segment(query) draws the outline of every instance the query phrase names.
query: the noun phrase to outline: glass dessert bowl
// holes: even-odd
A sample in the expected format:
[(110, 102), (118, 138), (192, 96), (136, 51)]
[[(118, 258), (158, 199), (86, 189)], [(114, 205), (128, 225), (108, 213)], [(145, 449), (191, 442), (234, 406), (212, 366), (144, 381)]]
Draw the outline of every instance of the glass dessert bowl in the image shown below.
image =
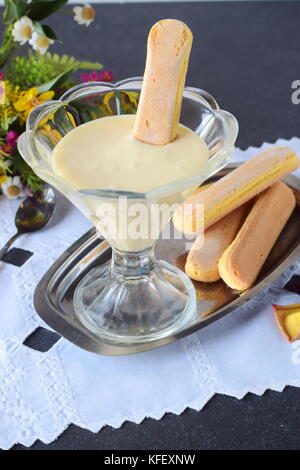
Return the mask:
[[(82, 279), (75, 292), (74, 303), (77, 316), (85, 327), (108, 342), (127, 344), (156, 340), (172, 334), (192, 320), (196, 312), (196, 295), (192, 282), (182, 271), (166, 262), (155, 258), (154, 253), (155, 242), (178, 204), (182, 203), (192, 192), (210, 176), (226, 165), (232, 156), (238, 131), (237, 120), (229, 113), (220, 109), (214, 98), (202, 90), (188, 87), (184, 90), (180, 123), (191, 129), (205, 141), (209, 150), (209, 158), (205, 171), (190, 178), (173, 182), (144, 193), (111, 189), (78, 189), (58, 175), (53, 169), (53, 151), (60, 140), (75, 127), (95, 119), (125, 114), (135, 114), (142, 85), (142, 78), (131, 78), (115, 84), (92, 82), (76, 86), (65, 93), (60, 100), (42, 104), (32, 111), (27, 122), (27, 128), (18, 141), (18, 147), (22, 156), (38, 175), (65, 195), (95, 226), (99, 234), (108, 240), (112, 248), (112, 259), (106, 265), (94, 268)], [(133, 226), (141, 228), (134, 233), (130, 230)], [(88, 155), (83, 155), (82, 165)], [(158, 214), (153, 223), (153, 213)]]

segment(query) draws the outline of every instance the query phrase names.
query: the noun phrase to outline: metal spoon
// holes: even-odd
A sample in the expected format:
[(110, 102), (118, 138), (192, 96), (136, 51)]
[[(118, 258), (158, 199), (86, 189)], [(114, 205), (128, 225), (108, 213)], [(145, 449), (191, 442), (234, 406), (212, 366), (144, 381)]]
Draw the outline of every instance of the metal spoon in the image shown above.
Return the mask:
[(44, 190), (37, 191), (34, 196), (28, 197), (21, 203), (16, 213), (15, 220), (15, 224), (18, 232), (8, 241), (0, 251), (0, 261), (4, 256), (9, 248), (16, 239), (23, 234), (39, 230), (49, 223), (54, 213), (56, 199), (54, 191), (51, 187), (45, 187)]

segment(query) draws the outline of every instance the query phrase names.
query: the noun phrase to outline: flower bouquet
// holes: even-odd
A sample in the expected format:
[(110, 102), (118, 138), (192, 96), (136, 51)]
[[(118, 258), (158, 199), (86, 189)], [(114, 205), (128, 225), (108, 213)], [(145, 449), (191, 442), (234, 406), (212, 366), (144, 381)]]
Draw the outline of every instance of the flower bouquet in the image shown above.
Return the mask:
[[(24, 161), (18, 151), (16, 143), (19, 135), (24, 131), (26, 120), (31, 110), (47, 100), (56, 99), (68, 88), (76, 84), (73, 78), (74, 72), (80, 69), (94, 69), (91, 73), (83, 72), (80, 77), (82, 81), (112, 81), (112, 75), (110, 71), (104, 70), (102, 64), (78, 60), (72, 56), (52, 54), (47, 50), (58, 38), (51, 27), (41, 22), (54, 13), (61, 11), (69, 0), (5, 0), (5, 7), (3, 15), (3, 21), (4, 29), (2, 43), (0, 47), (0, 180), (1, 192), (9, 198), (23, 197), (25, 193), (32, 194), (43, 186), (43, 182)], [(95, 18), (95, 10), (87, 3), (83, 6), (77, 6), (68, 12), (73, 13), (75, 21), (80, 25), (89, 26)]]

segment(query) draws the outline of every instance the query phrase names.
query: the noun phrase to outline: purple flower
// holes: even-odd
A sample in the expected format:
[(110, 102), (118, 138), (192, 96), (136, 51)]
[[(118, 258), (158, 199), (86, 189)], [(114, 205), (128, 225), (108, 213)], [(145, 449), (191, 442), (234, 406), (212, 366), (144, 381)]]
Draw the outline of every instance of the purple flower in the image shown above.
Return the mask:
[(9, 155), (13, 155), (14, 149), (15, 149), (18, 137), (18, 133), (16, 131), (12, 130), (8, 132), (6, 136), (6, 142), (0, 149), (1, 150), (7, 154)]
[(0, 73), (0, 80), (4, 80), (5, 78), (5, 74), (1, 72)]
[(32, 197), (34, 195), (29, 186), (25, 186), (24, 189), (26, 197), (27, 196)]
[(12, 145), (8, 144), (4, 144), (4, 145), (0, 147), (0, 150), (6, 154), (11, 155), (13, 154), (14, 148)]
[(104, 70), (104, 71), (100, 73), (97, 71), (92, 71), (90, 74), (86, 73), (82, 73), (80, 76), (81, 81), (83, 82), (102, 81), (106, 82), (110, 82), (113, 80), (113, 76), (111, 71), (107, 70)]
[(6, 138), (6, 143), (14, 147), (15, 146), (19, 136), (17, 132), (13, 130), (11, 130), (7, 133)]
[(82, 73), (80, 76), (81, 81), (84, 82), (100, 81), (100, 76), (99, 72), (95, 71), (94, 71), (89, 74), (87, 73)]
[(105, 71), (101, 72), (100, 77), (100, 81), (108, 82), (112, 82), (113, 80), (113, 75), (111, 71), (109, 70), (103, 70)]

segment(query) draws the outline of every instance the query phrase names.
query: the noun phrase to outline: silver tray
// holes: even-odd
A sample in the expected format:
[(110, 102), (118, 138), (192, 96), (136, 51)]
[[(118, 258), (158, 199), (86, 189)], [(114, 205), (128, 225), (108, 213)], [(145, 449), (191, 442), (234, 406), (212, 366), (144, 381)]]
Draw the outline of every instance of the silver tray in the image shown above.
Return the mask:
[[(121, 345), (106, 342), (85, 328), (79, 321), (74, 311), (73, 300), (74, 291), (79, 282), (86, 273), (94, 267), (109, 260), (112, 253), (108, 243), (95, 234), (95, 229), (91, 229), (62, 254), (46, 273), (36, 287), (34, 298), (34, 305), (38, 314), (51, 328), (76, 345), (88, 351), (105, 355), (122, 355), (145, 351), (165, 345), (205, 327), (238, 308), (263, 291), (281, 274), (300, 257), (300, 180), (292, 175), (284, 180), (294, 191), (297, 201), (297, 206), (277, 241), (264, 265), (259, 277), (252, 288), (243, 292), (238, 292), (228, 288), (221, 280), (211, 284), (194, 282), (198, 301), (198, 310), (195, 320), (171, 336), (156, 341), (127, 345)], [(158, 240), (156, 247), (156, 252), (159, 257), (182, 268), (186, 257), (184, 240)], [(237, 165), (230, 165), (208, 181), (215, 181), (234, 169)]]

